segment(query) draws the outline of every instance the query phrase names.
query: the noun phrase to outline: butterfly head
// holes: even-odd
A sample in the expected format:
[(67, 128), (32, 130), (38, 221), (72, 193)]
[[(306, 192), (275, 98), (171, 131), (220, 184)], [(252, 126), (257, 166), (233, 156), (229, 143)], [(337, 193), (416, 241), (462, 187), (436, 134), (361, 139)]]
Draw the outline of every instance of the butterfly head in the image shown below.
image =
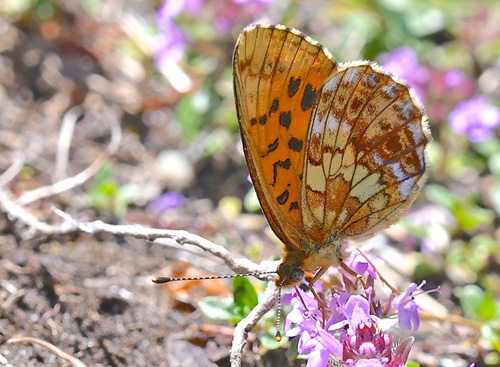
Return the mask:
[(281, 286), (290, 286), (295, 285), (300, 282), (304, 279), (304, 273), (301, 268), (291, 266), (290, 264), (282, 263), (278, 269), (278, 277), (276, 283)]
[(303, 261), (304, 257), (302, 253), (298, 251), (287, 251), (282, 263), (279, 266), (277, 271), (278, 275), (276, 282), (277, 285), (283, 287), (287, 287), (296, 285), (302, 281), (305, 277), (305, 274)]

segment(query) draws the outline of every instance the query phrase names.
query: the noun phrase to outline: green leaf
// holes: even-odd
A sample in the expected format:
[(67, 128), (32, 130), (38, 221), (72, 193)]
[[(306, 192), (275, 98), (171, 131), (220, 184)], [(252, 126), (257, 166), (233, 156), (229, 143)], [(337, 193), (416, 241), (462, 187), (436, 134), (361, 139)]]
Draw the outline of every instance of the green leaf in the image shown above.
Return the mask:
[(238, 277), (233, 279), (233, 290), (234, 302), (241, 316), (245, 317), (258, 303), (258, 297), (256, 292), (253, 286), (249, 280), (245, 277)]
[(191, 140), (197, 135), (206, 120), (206, 116), (209, 106), (209, 98), (208, 94), (201, 91), (192, 96), (186, 96), (177, 104), (175, 112), (176, 119), (182, 130), (184, 138)]
[(474, 149), (478, 152), (486, 157), (490, 158), (488, 163), (493, 163), (492, 159), (493, 160), (496, 155), (496, 159), (500, 158), (499, 153), (500, 155), (500, 141), (497, 137), (493, 136), (488, 139), (479, 143), (475, 143), (474, 145)]
[(472, 285), (467, 285), (462, 288), (455, 291), (457, 297), (459, 298), (462, 308), (468, 317), (475, 320), (479, 320), (480, 309), (483, 302), (484, 296), (484, 292), (481, 288), (476, 285), (470, 284)]
[(496, 175), (498, 177), (500, 177), (500, 152), (498, 152), (489, 157), (488, 162), (488, 167), (492, 173)]
[(461, 205), (455, 212), (455, 216), (461, 228), (465, 230), (472, 230), (484, 225), (492, 223), (495, 219), (495, 215), (493, 211), (489, 209), (482, 208), (478, 206), (468, 205)]
[(97, 185), (106, 181), (112, 180), (114, 177), (114, 168), (112, 164), (106, 163), (99, 169), (94, 178), (94, 184)]
[[(488, 195), (493, 207), (497, 213), (500, 213), (500, 184), (497, 184), (491, 188)], [(500, 171), (498, 175), (500, 178)], [(499, 159), (500, 161), (500, 156)]]
[(495, 213), (491, 210), (480, 207), (477, 203), (477, 197), (474, 195), (469, 198), (465, 199), (460, 198), (455, 195), (447, 188), (443, 186), (435, 184), (431, 184), (426, 187), (425, 192), (429, 200), (450, 210), (454, 215), (460, 228), (464, 230), (473, 230), (483, 225), (492, 223), (495, 218)]
[(88, 191), (88, 193), (92, 206), (101, 210), (107, 210), (119, 217), (124, 215), (128, 208), (129, 204), (133, 203), (140, 195), (140, 189), (135, 185), (125, 185), (121, 188), (114, 179), (114, 169), (112, 165), (106, 164), (96, 173), (92, 187)]
[(456, 198), (454, 198), (452, 192), (447, 188), (443, 186), (435, 184), (426, 185), (425, 191), (426, 195), (430, 201), (442, 206), (446, 208), (451, 211), (455, 210), (458, 204)]
[(438, 269), (426, 259), (422, 258), (415, 268), (413, 272), (413, 277), (416, 279), (425, 279), (429, 277), (431, 275), (437, 274), (438, 273)]
[(255, 189), (252, 187), (248, 192), (245, 197), (243, 203), (245, 209), (249, 212), (257, 212), (261, 209)]
[(497, 330), (491, 326), (489, 325), (483, 325), (481, 328), (481, 334), (483, 338), (490, 342), (496, 351), (500, 351), (500, 335), (499, 335)]
[(495, 297), (491, 294), (486, 294), (484, 295), (483, 300), (479, 308), (478, 313), (479, 318), (482, 320), (488, 321), (493, 319), (495, 317), (496, 313)]
[(229, 298), (222, 299), (218, 297), (206, 297), (199, 302), (198, 306), (202, 313), (208, 318), (212, 320), (231, 320), (235, 316), (233, 312), (234, 306), (233, 301)]
[(500, 356), (498, 352), (498, 343), (491, 343), (495, 346), (496, 344), (496, 347), (497, 351), (493, 351), (487, 354), (485, 358), (484, 359), (485, 363), (490, 366), (499, 366), (500, 364)]

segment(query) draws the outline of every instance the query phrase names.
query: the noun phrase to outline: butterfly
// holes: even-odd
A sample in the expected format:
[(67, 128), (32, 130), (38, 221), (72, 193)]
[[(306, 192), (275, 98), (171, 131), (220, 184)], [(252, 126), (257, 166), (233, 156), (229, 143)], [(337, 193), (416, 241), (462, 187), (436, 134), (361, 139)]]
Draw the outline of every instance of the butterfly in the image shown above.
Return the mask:
[(321, 277), (330, 266), (342, 265), (345, 241), (366, 238), (398, 221), (406, 212), (419, 192), (426, 168), (425, 150), (431, 139), (425, 112), (410, 87), (389, 74), (374, 62), (364, 61), (338, 63), (324, 47), (298, 30), (280, 25), (253, 25), (244, 29), (238, 38), (233, 57), (234, 88), (237, 111), (245, 157), (258, 198), (265, 216), (271, 228), (284, 245), (282, 261), (278, 268), (276, 282), (280, 287), (296, 285), (306, 277), (312, 283)]

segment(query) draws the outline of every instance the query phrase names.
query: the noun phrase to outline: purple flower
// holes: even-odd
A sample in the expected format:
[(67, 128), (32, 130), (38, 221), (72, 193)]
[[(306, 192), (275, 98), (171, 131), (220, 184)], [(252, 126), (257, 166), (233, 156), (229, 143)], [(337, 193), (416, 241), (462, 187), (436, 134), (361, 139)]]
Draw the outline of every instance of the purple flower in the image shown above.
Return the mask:
[(352, 329), (350, 335), (345, 333), (340, 337), (343, 344), (343, 359), (348, 365), (355, 366), (384, 366), (389, 359), (392, 346), (392, 336), (388, 334), (379, 333), (375, 325), (370, 322), (358, 324), (355, 329)]
[(371, 322), (370, 315), (370, 307), (369, 303), (367, 299), (359, 295), (355, 295), (350, 297), (345, 306), (344, 313), (346, 319), (350, 321), (351, 326), (350, 331), (354, 330), (360, 325), (366, 322)]
[[(318, 306), (317, 300), (313, 296), (311, 292), (301, 293), (301, 297), (296, 293), (285, 295), (283, 303), (289, 303), (293, 306), (291, 311), (287, 316), (284, 325), (287, 337), (300, 337), (298, 344), (298, 352), (309, 356), (306, 367), (326, 367), (332, 357), (339, 366), (362, 367), (399, 367), (405, 364), (411, 347), (413, 343), (413, 338), (404, 339), (399, 345), (393, 348), (393, 338), (390, 334), (381, 332), (377, 326), (378, 318), (370, 314), (370, 303), (365, 296), (357, 295), (351, 295), (345, 292), (333, 294), (330, 305), (325, 308), (325, 313), (332, 314), (323, 329), (322, 313)], [(321, 291), (320, 287), (315, 287), (317, 292)]]
[[(357, 250), (353, 250), (344, 262), (348, 267), (359, 275), (363, 275), (367, 272), (372, 279), (376, 279), (377, 277), (375, 270), (373, 267), (364, 256), (360, 254)], [(373, 261), (368, 254), (372, 250), (373, 246), (368, 243), (361, 248), (360, 248), (363, 252), (370, 260), (373, 264)], [(347, 272), (341, 268), (340, 269), (341, 273), (345, 276)]]
[(156, 39), (157, 41), (157, 55), (155, 61), (157, 69), (161, 70), (162, 66), (171, 61), (178, 63), (184, 55), (186, 40), (185, 36), (175, 24), (170, 22), (162, 24), (163, 32), (157, 35)]
[(358, 325), (351, 333), (347, 332), (342, 333), (340, 338), (343, 346), (343, 365), (357, 367), (391, 367), (402, 366), (406, 363), (413, 341), (413, 337), (406, 338), (395, 348), (393, 348), (393, 339), (392, 335), (379, 331), (374, 323), (368, 321)]
[[(196, 17), (214, 24), (218, 31), (228, 31), (233, 24), (238, 20), (254, 16), (262, 11), (272, 0), (221, 0), (216, 2), (212, 2), (204, 0), (166, 0), (160, 7), (157, 14), (157, 25), (161, 32), (157, 37), (157, 55), (155, 61), (155, 65), (158, 70), (167, 69), (172, 69), (172, 63), (178, 63), (183, 57), (189, 38), (174, 21), (181, 13), (186, 13), (192, 17)], [(206, 19), (207, 15), (211, 16), (211, 19)]]
[(151, 202), (149, 206), (152, 211), (158, 212), (162, 212), (166, 210), (182, 206), (185, 202), (186, 198), (182, 194), (174, 192), (167, 192), (156, 199), (152, 202)]
[(467, 82), (467, 79), (465, 75), (460, 71), (456, 70), (452, 70), (447, 72), (443, 75), (443, 79), (445, 87), (450, 88), (457, 88), (463, 85)]
[[(328, 363), (330, 355), (334, 354), (337, 358), (341, 357), (342, 348), (340, 342), (331, 334), (322, 328), (322, 314), (318, 307), (318, 303), (310, 291), (299, 295), (295, 292), (289, 295), (283, 296), (283, 304), (291, 303), (292, 308), (285, 318), (284, 328), (288, 337), (293, 337), (300, 336), (298, 347), (298, 352), (305, 355), (309, 355), (307, 367), (326, 367)], [(303, 306), (306, 305), (307, 309)]]
[(492, 133), (492, 129), (500, 124), (500, 109), (488, 103), (484, 96), (479, 95), (472, 98), (457, 105), (451, 112), (448, 119), (451, 129), (458, 134), (466, 134), (468, 138), (471, 142), (480, 142), (489, 138)]
[(420, 308), (414, 299), (414, 293), (422, 288), (426, 283), (424, 280), (419, 286), (415, 283), (411, 283), (409, 287), (406, 292), (402, 293), (395, 298), (393, 302), (393, 307), (398, 310), (398, 318), (400, 327), (404, 329), (415, 330), (419, 328), (420, 319), (418, 311)]
[(424, 89), (430, 78), (430, 70), (419, 64), (417, 56), (414, 50), (408, 47), (402, 47), (395, 50), (386, 56), (383, 65), (386, 70), (392, 73), (396, 76), (408, 82), (415, 92), (421, 102), (425, 98)]
[(161, 29), (164, 22), (170, 21), (177, 16), (183, 11), (185, 11), (191, 14), (196, 14), (201, 8), (203, 0), (166, 0), (160, 7), (158, 11), (158, 23)]
[[(238, 4), (243, 4), (253, 1), (251, 0), (231, 0), (235, 3)], [(275, 0), (255, 0), (260, 3), (267, 4), (271, 3)]]

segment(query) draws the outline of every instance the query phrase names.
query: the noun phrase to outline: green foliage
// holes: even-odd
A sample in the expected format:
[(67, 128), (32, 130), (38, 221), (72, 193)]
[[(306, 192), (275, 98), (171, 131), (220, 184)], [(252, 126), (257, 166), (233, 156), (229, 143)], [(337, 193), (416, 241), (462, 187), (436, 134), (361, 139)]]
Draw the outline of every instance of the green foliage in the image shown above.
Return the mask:
[(495, 239), (491, 236), (487, 234), (479, 234), (472, 237), (470, 241), (456, 241), (453, 243), (447, 256), (446, 262), (448, 266), (455, 266), (460, 268), (464, 271), (480, 272), (484, 270), (492, 257), (498, 255), (500, 249)]
[(228, 321), (232, 323), (236, 323), (241, 320), (241, 316), (235, 312), (234, 302), (232, 299), (228, 298), (223, 299), (219, 297), (206, 297), (200, 301), (198, 305), (199, 308), (206, 317), (212, 320), (221, 320)]
[(51, 18), (54, 16), (57, 7), (54, 1), (55, 0), (38, 0), (36, 3), (34, 10), (36, 15), (42, 20), (46, 20)]
[(204, 315), (209, 318), (215, 320), (226, 320), (232, 323), (237, 323), (247, 316), (248, 314), (258, 302), (258, 297), (254, 287), (246, 277), (238, 277), (233, 279), (233, 299), (221, 299), (217, 297), (207, 297), (200, 301), (199, 306)]
[(191, 140), (195, 138), (205, 123), (206, 119), (206, 114), (209, 108), (209, 96), (205, 91), (201, 90), (193, 95), (189, 95), (185, 97), (177, 104), (175, 112), (175, 117), (181, 128), (183, 135), (186, 140)]
[(455, 295), (459, 298), (462, 308), (467, 316), (472, 319), (483, 323), (481, 330), (482, 337), (489, 341), (495, 349), (496, 351), (500, 351), (500, 302), (495, 296), (490, 293), (486, 292), (479, 287), (471, 284), (464, 287), (455, 289)]
[(129, 205), (137, 199), (139, 195), (139, 189), (134, 185), (128, 185), (120, 186), (114, 179), (114, 167), (110, 164), (106, 164), (96, 174), (92, 185), (87, 193), (94, 208), (108, 211), (119, 217), (123, 216), (126, 212)]
[(448, 209), (456, 218), (459, 228), (465, 231), (471, 231), (481, 226), (488, 224), (492, 224), (495, 218), (495, 214), (492, 210), (480, 207), (477, 201), (477, 195), (471, 195), (465, 199), (454, 193), (446, 187), (435, 184), (428, 184), (425, 190), (429, 200)]
[(246, 277), (238, 277), (233, 279), (233, 289), (234, 303), (236, 307), (237, 312), (243, 317), (247, 316), (250, 311), (258, 304), (258, 299), (257, 294), (253, 286), (250, 282)]

